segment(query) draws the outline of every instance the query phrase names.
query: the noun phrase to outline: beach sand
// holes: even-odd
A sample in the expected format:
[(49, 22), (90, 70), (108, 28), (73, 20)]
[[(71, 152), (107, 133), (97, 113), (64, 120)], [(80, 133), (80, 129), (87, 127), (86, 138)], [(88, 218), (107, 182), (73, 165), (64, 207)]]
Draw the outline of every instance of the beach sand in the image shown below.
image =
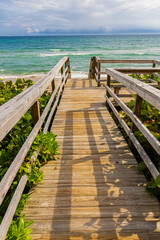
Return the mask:
[(15, 82), (18, 78), (22, 79), (22, 78), (26, 80), (33, 80), (31, 81), (36, 82), (38, 81), (46, 75), (47, 74), (35, 74), (33, 75), (1, 75), (0, 78), (3, 82), (7, 82), (5, 81), (12, 80), (10, 81)]
[[(22, 78), (26, 80), (30, 79), (31, 80), (35, 82), (39, 81), (39, 80), (47, 75), (47, 73), (34, 73), (36, 74), (24, 75), (26, 74), (20, 75), (0, 75), (0, 81), (1, 79), (4, 83), (5, 82), (9, 80), (13, 81), (14, 83), (18, 78)], [(88, 78), (88, 73), (86, 72), (73, 72), (71, 73), (72, 77), (73, 78)], [(57, 74), (56, 78), (59, 78), (60, 76), (60, 74)]]

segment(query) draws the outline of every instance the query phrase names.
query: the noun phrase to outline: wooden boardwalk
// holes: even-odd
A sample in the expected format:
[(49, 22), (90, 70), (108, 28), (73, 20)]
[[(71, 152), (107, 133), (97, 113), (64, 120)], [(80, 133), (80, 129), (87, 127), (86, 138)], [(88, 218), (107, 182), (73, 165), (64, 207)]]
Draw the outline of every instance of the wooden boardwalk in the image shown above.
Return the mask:
[(104, 99), (105, 89), (96, 87), (95, 80), (71, 79), (67, 83), (51, 129), (57, 136), (60, 147), (60, 155), (56, 158), (59, 160), (50, 162), (42, 168), (44, 175), (44, 180), (33, 189), (27, 206), (24, 211), (26, 215), (27, 219), (34, 219), (32, 238), (45, 240), (54, 239), (104, 239), (108, 240), (119, 239), (151, 239), (156, 240), (160, 239), (160, 223), (159, 219), (160, 213), (159, 203), (155, 197), (146, 191), (146, 181), (144, 176), (136, 171), (137, 163), (112, 118), (106, 108)]

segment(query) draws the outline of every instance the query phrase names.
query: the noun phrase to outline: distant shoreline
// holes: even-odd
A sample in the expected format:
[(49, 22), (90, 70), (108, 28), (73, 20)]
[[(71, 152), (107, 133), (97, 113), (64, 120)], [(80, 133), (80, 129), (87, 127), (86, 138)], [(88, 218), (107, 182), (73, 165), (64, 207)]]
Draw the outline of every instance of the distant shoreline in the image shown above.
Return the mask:
[(70, 36), (68, 37), (73, 36), (131, 36), (129, 35), (134, 36), (134, 35), (137, 36), (141, 35), (143, 36), (156, 35), (160, 35), (160, 32), (156, 33), (107, 33), (109, 34), (103, 33), (105, 34), (101, 33), (101, 34), (92, 33), (88, 34), (90, 33), (83, 34), (79, 33), (75, 34), (70, 33), (54, 34), (55, 33), (51, 34), (47, 34), (33, 35), (0, 35), (0, 38), (7, 37), (12, 37), (10, 38), (15, 37), (65, 37)]

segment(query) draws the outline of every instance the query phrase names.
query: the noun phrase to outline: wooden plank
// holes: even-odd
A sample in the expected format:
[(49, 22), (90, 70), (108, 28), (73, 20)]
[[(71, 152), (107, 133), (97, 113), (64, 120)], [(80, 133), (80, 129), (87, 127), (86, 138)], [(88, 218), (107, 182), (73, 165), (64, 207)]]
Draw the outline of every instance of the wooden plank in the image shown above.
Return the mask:
[[(157, 217), (158, 219), (160, 212), (159, 206), (154, 206), (153, 208), (153, 212), (149, 213), (148, 212), (145, 206), (137, 206), (135, 210), (135, 206), (132, 206), (119, 208), (119, 206), (104, 206), (106, 207), (101, 207), (101, 209), (98, 208), (100, 207), (76, 207), (72, 208), (72, 218), (112, 218), (113, 216), (119, 218), (124, 218), (128, 217), (129, 213), (133, 218), (136, 217), (142, 217), (146, 214), (146, 220), (150, 220), (152, 221)], [(44, 220), (51, 220), (53, 219), (54, 207), (46, 208), (41, 208), (41, 211), (39, 212), (40, 208), (36, 207), (33, 209), (28, 209), (23, 212), (31, 219), (40, 220), (43, 216)], [(69, 217), (70, 215), (70, 208), (58, 208), (56, 212), (54, 219), (65, 219)]]
[(153, 75), (159, 78), (160, 78), (160, 74), (154, 73), (153, 74)]
[[(139, 120), (140, 118), (142, 105), (143, 99), (137, 95), (136, 96), (134, 108), (134, 113), (138, 118)], [(132, 122), (131, 130), (134, 134), (138, 129), (137, 126)], [(154, 147), (154, 144), (153, 145)]]
[(7, 233), (13, 217), (15, 213), (17, 207), (20, 200), (21, 196), (23, 192), (28, 179), (28, 178), (26, 175), (22, 177), (16, 189), (12, 199), (11, 201), (0, 225), (0, 239), (3, 240), (5, 239)]
[(155, 64), (160, 65), (160, 61), (156, 60), (153, 60), (153, 61)]
[(135, 74), (143, 74), (141, 73), (145, 74), (148, 74), (156, 72), (160, 72), (160, 68), (115, 68), (115, 70), (121, 72), (121, 73), (130, 74), (134, 73)]
[(108, 239), (109, 240), (117, 239), (122, 240), (133, 240), (146, 239), (150, 240), (154, 239), (155, 240), (159, 240), (160, 238), (160, 233), (139, 233), (141, 232), (135, 233), (123, 233), (123, 235), (121, 234), (121, 230), (120, 232), (112, 233), (108, 231), (106, 232), (101, 232), (97, 233), (96, 230), (95, 231), (87, 232), (78, 232), (80, 233), (74, 232), (76, 233), (72, 232), (68, 233), (68, 232), (59, 233), (58, 235), (55, 233), (46, 234), (41, 233), (37, 234), (33, 234), (33, 240), (40, 240), (38, 239), (45, 240), (53, 239), (56, 240), (66, 240), (66, 236), (67, 237), (73, 240), (86, 240), (90, 239), (91, 240), (95, 240), (99, 239), (104, 240)]
[[(126, 59), (117, 60), (107, 59), (109, 60), (104, 59), (100, 59), (99, 62), (102, 63), (125, 63), (129, 64), (130, 63), (136, 63), (134, 64), (139, 63), (145, 63), (143, 64), (153, 63), (153, 61), (153, 60), (148, 60), (144, 59), (142, 60), (138, 59), (134, 59), (130, 60), (129, 59), (125, 60)], [(158, 62), (156, 61), (154, 61), (154, 62)]]
[[(130, 235), (134, 233), (140, 232), (143, 233), (150, 233), (155, 231), (159, 233), (160, 229), (159, 228), (159, 221), (142, 221), (141, 219), (135, 220), (137, 219), (131, 221), (131, 217), (129, 220), (125, 219), (122, 219), (124, 220), (119, 222), (122, 224), (117, 224), (116, 218), (113, 217), (112, 219), (105, 218), (101, 219), (97, 218), (91, 219), (93, 218), (82, 218), (78, 219), (74, 218), (70, 220), (70, 224), (68, 227), (68, 219), (66, 220), (61, 221), (51, 220), (46, 220), (43, 222), (40, 220), (36, 220), (32, 225), (32, 226), (34, 230), (34, 234), (37, 233), (42, 232), (45, 234), (50, 233), (58, 233), (56, 234), (62, 233), (62, 228), (64, 232), (68, 232), (68, 236), (72, 232), (79, 232), (83, 235), (86, 231), (90, 232), (91, 231), (102, 232), (109, 231), (113, 233), (113, 232), (118, 231), (124, 231), (124, 233), (128, 233)], [(94, 221), (94, 223), (92, 224), (88, 224), (92, 221)], [(99, 223), (100, 220), (100, 224)]]

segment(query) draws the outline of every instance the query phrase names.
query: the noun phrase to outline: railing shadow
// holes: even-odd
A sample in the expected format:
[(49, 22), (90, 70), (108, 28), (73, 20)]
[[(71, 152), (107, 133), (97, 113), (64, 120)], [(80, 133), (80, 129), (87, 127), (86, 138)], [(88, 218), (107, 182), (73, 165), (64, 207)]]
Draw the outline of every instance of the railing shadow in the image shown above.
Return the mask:
[[(77, 80), (72, 80), (72, 82), (71, 89), (74, 90), (72, 89), (77, 90), (79, 90), (86, 89), (84, 90), (91, 89), (91, 87), (93, 87), (92, 79), (87, 79), (89, 80), (83, 79), (85, 80), (79, 79), (75, 79)], [(77, 86), (77, 82), (80, 81), (82, 82), (81, 86)], [(95, 87), (96, 89), (96, 86)]]
[[(61, 163), (56, 197), (52, 227), (55, 236), (58, 236), (61, 228), (63, 236), (65, 233), (65, 239), (70, 239), (70, 236), (78, 237), (80, 236), (85, 239), (99, 239), (106, 236), (106, 239), (118, 239), (119, 237), (123, 237), (127, 239), (147, 239), (147, 234), (154, 231), (157, 227), (156, 223), (153, 219), (151, 212), (152, 206), (145, 209), (145, 202), (142, 203), (143, 199), (142, 194), (146, 194), (143, 186), (145, 182), (144, 177), (135, 170), (137, 164), (125, 143), (123, 147), (122, 136), (115, 125), (110, 126), (110, 120), (103, 114), (108, 110), (104, 108), (104, 103), (92, 103), (89, 108), (83, 108), (72, 111), (67, 111), (65, 116), (66, 120), (65, 124)], [(87, 165), (87, 161), (92, 161), (93, 170), (93, 174), (95, 182), (96, 194), (93, 199), (97, 204), (98, 211), (95, 215), (91, 213), (87, 218), (86, 214), (82, 219), (71, 215), (74, 208), (72, 204), (72, 193), (74, 186), (73, 187), (74, 170), (74, 166), (83, 163)], [(76, 132), (74, 125), (74, 114), (80, 114), (84, 119), (84, 127), (81, 128), (82, 133), (78, 132), (78, 127), (76, 136), (82, 137), (85, 132), (88, 140), (82, 141), (79, 146), (89, 146), (88, 150), (88, 154), (80, 154), (79, 147), (76, 149), (78, 143), (74, 145), (75, 141), (74, 136), (74, 131)], [(67, 203), (63, 210), (65, 214), (58, 218), (60, 206), (59, 202), (62, 195), (65, 196)], [(77, 229), (74, 227), (79, 224), (79, 221), (82, 221), (81, 228)], [(146, 233), (146, 238), (144, 238), (144, 231), (141, 233), (141, 226)], [(68, 158), (71, 164), (63, 164), (63, 162), (67, 162)], [(70, 146), (68, 153), (66, 150), (66, 145)], [(93, 126), (95, 122), (93, 121), (97, 121), (97, 128)], [(80, 156), (75, 159), (73, 158), (76, 154)], [(148, 201), (151, 198), (147, 193)], [(90, 116), (93, 114), (95, 115), (94, 119)], [(75, 221), (74, 226), (70, 223)], [(59, 223), (59, 227), (57, 227), (57, 220)], [(77, 197), (79, 197), (78, 190), (77, 191)], [(65, 182), (65, 178), (68, 183), (67, 185)], [(72, 84), (73, 89), (76, 86)], [(85, 194), (85, 185), (84, 187), (84, 196)], [(88, 172), (88, 177), (91, 175)], [(64, 192), (61, 191), (63, 187)], [(139, 201), (141, 203), (138, 207)]]

